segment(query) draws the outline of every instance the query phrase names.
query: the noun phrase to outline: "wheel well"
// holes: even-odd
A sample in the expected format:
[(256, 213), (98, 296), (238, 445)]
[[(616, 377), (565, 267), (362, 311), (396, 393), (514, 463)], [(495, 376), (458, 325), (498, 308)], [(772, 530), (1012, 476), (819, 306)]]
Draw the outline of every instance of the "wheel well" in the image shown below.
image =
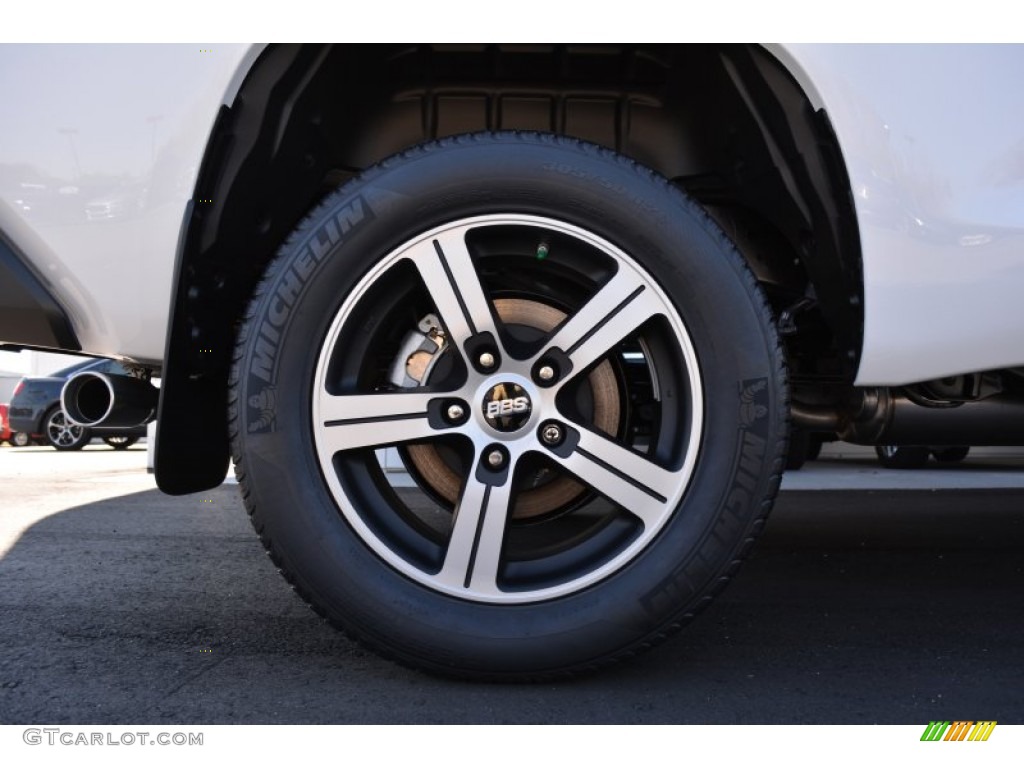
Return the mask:
[(817, 111), (778, 61), (759, 46), (665, 45), (639, 46), (577, 45), (285, 45), (268, 47), (251, 69), (233, 104), (219, 114), (183, 230), (174, 307), (165, 362), (156, 463), (157, 481), (166, 492), (192, 492), (220, 483), (227, 468), (226, 395), (235, 334), (249, 298), (266, 264), (305, 213), (327, 192), (387, 156), (425, 141), (468, 131), (529, 130), (569, 135), (609, 147), (657, 170), (702, 203), (734, 241), (753, 268), (786, 328), (791, 370), (799, 377), (853, 380), (862, 331), (860, 250), (848, 180), (836, 139), (824, 111)]

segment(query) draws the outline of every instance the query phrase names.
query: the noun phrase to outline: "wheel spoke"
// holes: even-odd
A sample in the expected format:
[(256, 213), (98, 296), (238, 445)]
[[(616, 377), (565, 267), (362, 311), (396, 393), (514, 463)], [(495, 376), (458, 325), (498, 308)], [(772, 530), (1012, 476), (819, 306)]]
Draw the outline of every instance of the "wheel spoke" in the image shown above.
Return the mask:
[(492, 595), (500, 592), (497, 586), (497, 577), (506, 522), (510, 507), (511, 481), (499, 486), (484, 485), (471, 476), (462, 492), (455, 514), (453, 528), (443, 566), (436, 579), (441, 583), (456, 590), (467, 590), (477, 595)]
[(465, 230), (461, 229), (439, 234), (419, 246), (412, 258), (441, 317), (449, 337), (460, 349), (466, 340), (478, 334), (490, 333), (498, 343), (491, 307), (491, 303), (484, 291), (471, 256), (465, 242)]
[(322, 392), (319, 399), (319, 416), (325, 448), (331, 453), (358, 448), (395, 444), (424, 439), (436, 435), (439, 431), (430, 425), (427, 416), (428, 403), (437, 393), (385, 393), (335, 396)]
[(653, 525), (665, 513), (665, 504), (675, 491), (678, 483), (678, 474), (661, 467), (644, 457), (598, 434), (580, 429), (580, 441), (569, 458), (555, 458), (567, 469), (596, 490), (641, 519), (645, 525)]
[(586, 368), (606, 354), (620, 341), (661, 310), (660, 302), (645, 283), (631, 271), (620, 269), (612, 279), (605, 285), (574, 315), (557, 331), (548, 346), (560, 349), (571, 359), (575, 373)]

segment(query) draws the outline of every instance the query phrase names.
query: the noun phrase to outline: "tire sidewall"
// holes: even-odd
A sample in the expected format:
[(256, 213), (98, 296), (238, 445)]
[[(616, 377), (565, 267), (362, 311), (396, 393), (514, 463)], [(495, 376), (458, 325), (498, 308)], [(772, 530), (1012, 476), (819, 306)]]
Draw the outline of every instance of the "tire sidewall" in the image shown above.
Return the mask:
[[(236, 453), (244, 460), (246, 488), (258, 526), (301, 593), (359, 637), (421, 666), (509, 672), (551, 670), (594, 663), (643, 643), (691, 617), (725, 581), (757, 530), (777, 485), (785, 432), (785, 390), (776, 341), (765, 306), (745, 265), (704, 212), (660, 179), (604, 150), (547, 137), (514, 135), (454, 140), (392, 160), (325, 200), (277, 258), (253, 304), (240, 348)], [(570, 595), (533, 604), (486, 605), (439, 594), (401, 575), (379, 560), (346, 523), (324, 482), (313, 445), (311, 418), (313, 375), (325, 336), (342, 300), (381, 258), (413, 237), (452, 220), (491, 213), (520, 213), (555, 218), (599, 235), (632, 256), (671, 298), (690, 334), (698, 359), (705, 403), (700, 453), (688, 490), (671, 520), (641, 554), (601, 583)], [(292, 299), (286, 318), (280, 321), (285, 298)]]

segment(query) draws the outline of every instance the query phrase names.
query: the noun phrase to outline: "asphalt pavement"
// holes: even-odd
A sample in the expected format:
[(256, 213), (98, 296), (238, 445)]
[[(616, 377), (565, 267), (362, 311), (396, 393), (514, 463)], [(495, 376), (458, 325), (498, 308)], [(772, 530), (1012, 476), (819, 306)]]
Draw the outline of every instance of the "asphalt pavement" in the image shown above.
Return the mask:
[(261, 550), (233, 485), (179, 499), (161, 495), (145, 470), (145, 446), (118, 453), (98, 444), (76, 454), (38, 447), (0, 451), (0, 723), (169, 723), (892, 723), (925, 724), (930, 720), (989, 719), (1024, 724), (1024, 462), (1012, 456), (974, 456), (958, 470), (922, 469), (911, 482), (881, 471), (863, 454), (818, 462), (788, 477), (760, 545), (735, 581), (693, 625), (654, 651), (602, 674), (551, 685), (497, 685), (462, 683), (427, 676), (379, 659), (324, 624), (292, 593)]

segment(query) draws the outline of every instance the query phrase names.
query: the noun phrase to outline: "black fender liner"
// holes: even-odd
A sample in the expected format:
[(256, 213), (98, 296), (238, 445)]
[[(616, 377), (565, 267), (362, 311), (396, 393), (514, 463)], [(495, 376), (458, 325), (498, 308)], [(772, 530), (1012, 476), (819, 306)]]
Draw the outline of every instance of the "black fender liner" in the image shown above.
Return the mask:
[(0, 232), (0, 348), (13, 351), (30, 348), (65, 351), (81, 351), (81, 346), (66, 314), (44, 283), (27, 265), (27, 261), (6, 237)]

